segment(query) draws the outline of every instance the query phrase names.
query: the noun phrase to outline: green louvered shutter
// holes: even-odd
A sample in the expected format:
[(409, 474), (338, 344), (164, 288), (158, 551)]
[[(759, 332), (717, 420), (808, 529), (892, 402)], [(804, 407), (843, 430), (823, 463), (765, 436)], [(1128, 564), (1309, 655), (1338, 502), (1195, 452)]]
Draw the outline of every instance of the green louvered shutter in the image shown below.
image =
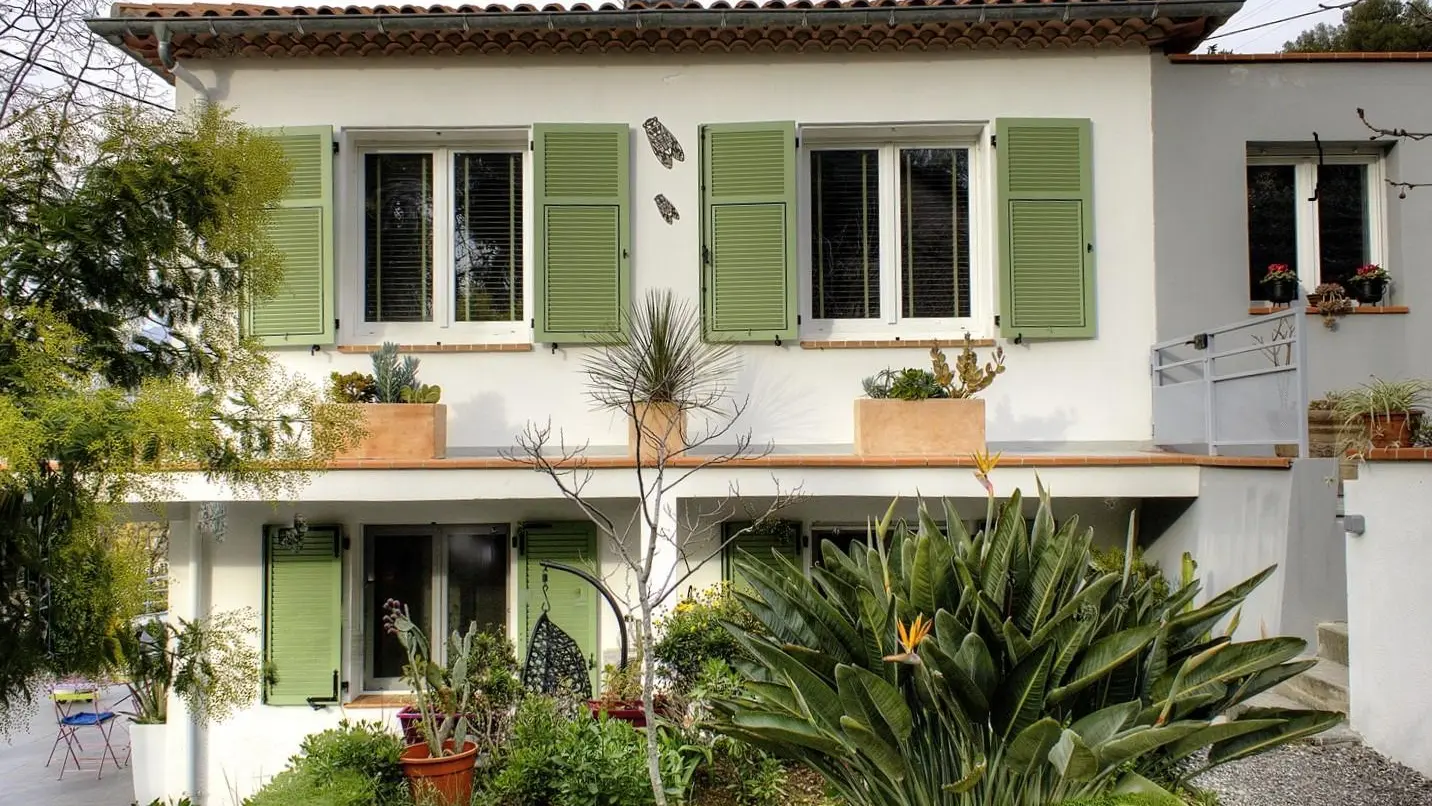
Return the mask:
[[(541, 561), (553, 561), (576, 567), (600, 577), (597, 555), (596, 528), (590, 522), (574, 521), (523, 525), (522, 530), (523, 553), (519, 597), (521, 633), (519, 640), (521, 657), (525, 661), (528, 641), (533, 628), (541, 614), (544, 602)], [(548, 614), (551, 621), (575, 640), (590, 663), (594, 687), (596, 683), (597, 656), (598, 594), (591, 584), (572, 574), (557, 570), (549, 570), (546, 600), (550, 605)]]
[(630, 295), (629, 128), (622, 124), (539, 124), (534, 127), (534, 203), (536, 228), (536, 301), (535, 338), (537, 342), (558, 343), (589, 342), (600, 336), (626, 332), (624, 317)]
[(337, 701), (342, 645), (342, 576), (341, 537), (337, 527), (312, 526), (296, 551), (277, 542), (278, 527), (265, 528), (264, 556), (266, 571), (263, 649), (267, 671), (264, 689), (264, 702), (270, 705), (301, 705)]
[(703, 309), (706, 337), (710, 341), (754, 342), (797, 339), (797, 297), (795, 124), (791, 122), (706, 125), (701, 128)]
[[(778, 521), (762, 533), (741, 535), (726, 545), (722, 555), (723, 579), (734, 582), (738, 588), (745, 584), (736, 566), (737, 552), (744, 551), (757, 560), (772, 566), (776, 565), (775, 553), (785, 556), (800, 565), (800, 524), (793, 521)], [(729, 540), (731, 535), (749, 526), (749, 522), (727, 522), (723, 529), (723, 539)], [(779, 532), (774, 534), (766, 532)]]
[(1092, 338), (1096, 335), (1093, 234), (1091, 123), (1082, 119), (1004, 119), (997, 123), (1001, 289), (1001, 336), (1027, 339)]
[(328, 345), (335, 343), (335, 298), (332, 155), (332, 127), (316, 126), (263, 130), (280, 143), (290, 168), (290, 182), (277, 208), (271, 212), (268, 227), (269, 240), (282, 259), (284, 270), (281, 286), (275, 295), (251, 303), (245, 317), (245, 331), (270, 347)]

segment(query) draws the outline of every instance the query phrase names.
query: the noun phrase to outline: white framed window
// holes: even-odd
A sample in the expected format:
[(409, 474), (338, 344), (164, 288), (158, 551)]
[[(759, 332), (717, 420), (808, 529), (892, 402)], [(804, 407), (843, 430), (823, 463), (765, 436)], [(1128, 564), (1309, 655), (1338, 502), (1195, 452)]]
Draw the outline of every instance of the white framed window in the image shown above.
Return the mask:
[(799, 178), (801, 196), (802, 336), (821, 338), (959, 338), (966, 334), (988, 336), (992, 260), (988, 256), (987, 154), (982, 144), (983, 127), (853, 127), (803, 128)]
[[(466, 526), (368, 526), (363, 531), (364, 690), (374, 691), (402, 689), (401, 671), (408, 658), (396, 638), (383, 628), (384, 603), (393, 598), (408, 606), (412, 618), (431, 639), (476, 623), (481, 630), (506, 633), (508, 628), (508, 551), (510, 528), (508, 524), (483, 524)], [(441, 663), (446, 641), (434, 640), (433, 648)]]
[(526, 132), (505, 130), (498, 132), (355, 132), (350, 139), (356, 152), (348, 167), (348, 254), (355, 257), (344, 262), (344, 310), (345, 340), (372, 343), (389, 340), (405, 343), (507, 343), (531, 340), (531, 281), (529, 224), (530, 166)]
[(1249, 299), (1265, 299), (1260, 281), (1271, 264), (1286, 264), (1295, 271), (1304, 290), (1311, 293), (1321, 283), (1344, 283), (1360, 266), (1373, 262), (1386, 268), (1385, 173), (1381, 152), (1308, 154), (1249, 152), (1246, 171), (1247, 213), (1249, 256)]

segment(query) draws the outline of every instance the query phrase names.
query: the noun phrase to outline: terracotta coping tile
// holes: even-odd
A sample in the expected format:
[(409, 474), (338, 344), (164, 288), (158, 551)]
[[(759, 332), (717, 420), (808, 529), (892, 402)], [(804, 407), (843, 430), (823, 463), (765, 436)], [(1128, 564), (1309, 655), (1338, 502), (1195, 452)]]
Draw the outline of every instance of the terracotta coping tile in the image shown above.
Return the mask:
[[(1407, 306), (1372, 306), (1360, 305), (1347, 312), (1348, 314), (1365, 315), (1396, 315), (1409, 314), (1411, 309)], [(1283, 307), (1261, 306), (1250, 306), (1247, 311), (1251, 315), (1266, 315), (1283, 312), (1289, 309)], [(1305, 311), (1309, 315), (1319, 315), (1319, 309), (1315, 306), (1308, 306)]]
[[(400, 353), (430, 354), (435, 353), (506, 353), (531, 352), (535, 348), (529, 343), (490, 343), (486, 344), (399, 344)], [(379, 345), (338, 345), (337, 352), (345, 354), (371, 354), (377, 352)]]
[(1177, 64), (1224, 64), (1271, 63), (1347, 63), (1358, 62), (1371, 63), (1432, 61), (1432, 52), (1344, 52), (1340, 53), (1261, 53), (1175, 54), (1168, 56), (1171, 62)]
[[(1204, 456), (1168, 453), (1149, 453), (1122, 455), (1004, 455), (1000, 461), (1000, 468), (1167, 466), (1241, 467), (1289, 468), (1292, 460), (1278, 457), (1248, 457)], [(728, 468), (973, 468), (976, 464), (968, 456), (866, 456), (844, 455), (792, 455), (752, 456), (723, 464)], [(456, 470), (513, 469), (527, 466), (526, 462), (500, 457), (454, 457), (443, 459), (419, 460), (339, 460), (328, 465), (330, 470), (420, 470)], [(558, 466), (567, 468), (620, 469), (635, 467), (633, 460), (625, 456), (593, 456), (576, 459)], [(704, 461), (706, 457), (678, 457), (670, 462), (671, 467), (693, 467)]]
[(1406, 447), (1402, 448), (1375, 448), (1368, 451), (1366, 458), (1370, 461), (1432, 461), (1432, 449), (1416, 447)]
[[(936, 346), (957, 348), (964, 344), (963, 339), (922, 339), (852, 340), (832, 339), (834, 340), (800, 340), (800, 348), (810, 350), (845, 349), (898, 349), (917, 348), (928, 349)], [(976, 339), (971, 341), (971, 347), (986, 348), (996, 346), (996, 341), (992, 339)]]
[(342, 707), (349, 709), (400, 709), (413, 704), (413, 697), (409, 694), (394, 693), (390, 694), (384, 693), (361, 694)]

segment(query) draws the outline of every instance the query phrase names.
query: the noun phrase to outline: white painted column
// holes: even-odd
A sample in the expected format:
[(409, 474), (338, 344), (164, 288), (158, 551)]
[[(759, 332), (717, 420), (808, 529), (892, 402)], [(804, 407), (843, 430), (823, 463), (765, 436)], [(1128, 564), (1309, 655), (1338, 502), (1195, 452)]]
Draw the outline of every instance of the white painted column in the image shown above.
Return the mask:
[[(193, 620), (204, 612), (207, 595), (204, 540), (191, 516), (189, 504), (171, 504), (169, 512), (170, 517), (169, 566), (170, 579), (169, 596), (169, 620)], [(199, 761), (200, 735), (182, 700), (171, 692), (168, 705), (168, 719), (166, 727), (166, 789), (170, 797), (176, 799), (184, 795), (194, 796), (199, 790)]]

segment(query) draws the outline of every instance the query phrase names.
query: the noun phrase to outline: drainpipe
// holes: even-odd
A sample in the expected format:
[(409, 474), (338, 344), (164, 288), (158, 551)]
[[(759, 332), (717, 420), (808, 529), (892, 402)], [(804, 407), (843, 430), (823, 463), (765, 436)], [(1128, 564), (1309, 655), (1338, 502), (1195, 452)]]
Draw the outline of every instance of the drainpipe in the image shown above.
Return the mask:
[[(187, 567), (189, 584), (187, 605), (190, 619), (196, 619), (202, 616), (205, 610), (204, 552), (205, 540), (202, 530), (197, 527), (196, 513), (190, 504), (189, 527), (189, 551)], [(199, 791), (201, 776), (200, 763), (204, 732), (186, 709), (189, 746), (187, 764), (185, 790), (195, 803), (203, 803)]]
[(190, 71), (185, 66), (178, 64), (172, 53), (172, 47), (171, 34), (162, 22), (155, 26), (155, 34), (158, 41), (158, 54), (163, 65), (175, 76), (197, 92), (202, 104), (207, 104), (211, 102), (208, 88)]

